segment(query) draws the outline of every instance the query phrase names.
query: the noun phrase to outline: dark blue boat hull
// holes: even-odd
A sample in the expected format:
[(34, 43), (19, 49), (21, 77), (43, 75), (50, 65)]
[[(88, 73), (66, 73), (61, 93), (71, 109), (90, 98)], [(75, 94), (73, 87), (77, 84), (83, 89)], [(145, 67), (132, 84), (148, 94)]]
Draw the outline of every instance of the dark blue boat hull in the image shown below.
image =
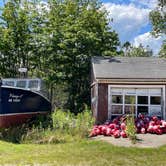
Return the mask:
[(33, 91), (19, 88), (12, 87), (8, 87), (2, 86), (0, 90), (0, 127), (9, 127), (12, 125), (20, 124), (25, 122), (31, 118), (39, 114), (46, 114), (50, 112), (51, 110), (51, 104), (48, 99), (38, 92)]

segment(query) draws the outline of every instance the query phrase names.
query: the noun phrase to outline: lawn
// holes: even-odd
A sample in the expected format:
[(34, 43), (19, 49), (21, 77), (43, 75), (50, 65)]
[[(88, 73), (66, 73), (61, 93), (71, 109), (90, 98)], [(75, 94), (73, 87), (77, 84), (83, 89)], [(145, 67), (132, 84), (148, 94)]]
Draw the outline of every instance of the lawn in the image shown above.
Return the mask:
[(0, 141), (0, 165), (6, 165), (4, 164), (13, 165), (19, 165), (24, 166), (22, 165), (53, 166), (51, 165), (59, 166), (63, 165), (68, 166), (75, 166), (73, 165), (80, 166), (114, 166), (118, 165), (129, 166), (127, 165), (134, 166), (132, 165), (139, 166), (144, 166), (142, 165), (149, 166), (162, 166), (166, 165), (166, 146), (161, 147), (157, 149), (127, 148), (121, 147), (117, 147), (107, 143), (103, 142), (88, 140), (83, 140), (80, 142), (76, 142), (60, 144), (55, 144), (51, 145), (47, 144), (46, 145), (26, 144), (16, 144)]

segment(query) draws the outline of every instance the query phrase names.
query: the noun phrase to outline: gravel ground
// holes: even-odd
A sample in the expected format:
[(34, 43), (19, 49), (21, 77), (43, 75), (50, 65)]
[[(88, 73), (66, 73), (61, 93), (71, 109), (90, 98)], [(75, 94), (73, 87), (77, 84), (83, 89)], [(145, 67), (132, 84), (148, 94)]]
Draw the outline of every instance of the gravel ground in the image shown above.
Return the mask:
[(132, 144), (130, 140), (127, 138), (117, 138), (117, 139), (113, 137), (103, 136), (99, 136), (91, 138), (97, 140), (105, 141), (117, 146), (132, 147), (149, 148), (155, 148), (159, 147), (163, 145), (166, 145), (166, 134), (161, 135), (149, 134), (137, 134), (137, 136), (138, 140), (136, 144)]

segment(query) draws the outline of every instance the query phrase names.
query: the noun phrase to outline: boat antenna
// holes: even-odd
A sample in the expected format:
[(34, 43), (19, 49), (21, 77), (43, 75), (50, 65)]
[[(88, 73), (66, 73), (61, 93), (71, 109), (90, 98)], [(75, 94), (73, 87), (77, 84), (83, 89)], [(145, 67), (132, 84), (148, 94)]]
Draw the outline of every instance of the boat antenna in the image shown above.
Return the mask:
[(17, 70), (19, 71), (21, 76), (23, 76), (24, 79), (26, 77), (27, 69), (28, 68), (22, 67)]

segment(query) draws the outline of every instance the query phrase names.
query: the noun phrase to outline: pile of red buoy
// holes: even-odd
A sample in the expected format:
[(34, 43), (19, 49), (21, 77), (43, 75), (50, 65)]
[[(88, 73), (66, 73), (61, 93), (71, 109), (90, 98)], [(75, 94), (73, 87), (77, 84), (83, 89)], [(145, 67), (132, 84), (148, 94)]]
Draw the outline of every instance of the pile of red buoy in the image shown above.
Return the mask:
[[(100, 135), (108, 136), (112, 136), (116, 138), (122, 137), (123, 138), (127, 138), (126, 128), (127, 130), (126, 123), (126, 116), (122, 116), (114, 119), (110, 122), (107, 121), (107, 122), (102, 125), (95, 125), (92, 130), (90, 134), (90, 137), (92, 137)], [(150, 117), (148, 116), (140, 115), (136, 118), (135, 119), (135, 124), (136, 132), (139, 133), (144, 134), (149, 133), (156, 134), (160, 135), (166, 133), (166, 121), (162, 120), (155, 116)]]

